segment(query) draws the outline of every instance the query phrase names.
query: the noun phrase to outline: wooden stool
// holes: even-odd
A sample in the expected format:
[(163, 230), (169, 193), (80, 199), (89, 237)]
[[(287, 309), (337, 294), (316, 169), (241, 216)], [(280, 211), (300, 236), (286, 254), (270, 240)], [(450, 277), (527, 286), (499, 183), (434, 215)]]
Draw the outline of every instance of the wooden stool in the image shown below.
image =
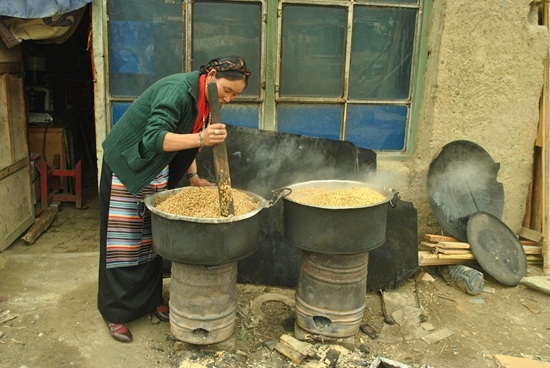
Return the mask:
[[(41, 211), (44, 211), (49, 205), (50, 201), (69, 202), (75, 202), (75, 207), (80, 209), (82, 206), (82, 194), (81, 161), (79, 160), (76, 164), (74, 169), (65, 169), (49, 168), (45, 161), (41, 163), (40, 176), (41, 183), (40, 187)], [(60, 177), (75, 177), (75, 187), (74, 194), (64, 193), (60, 192)], [(48, 188), (50, 179), (52, 182), (52, 189)]]

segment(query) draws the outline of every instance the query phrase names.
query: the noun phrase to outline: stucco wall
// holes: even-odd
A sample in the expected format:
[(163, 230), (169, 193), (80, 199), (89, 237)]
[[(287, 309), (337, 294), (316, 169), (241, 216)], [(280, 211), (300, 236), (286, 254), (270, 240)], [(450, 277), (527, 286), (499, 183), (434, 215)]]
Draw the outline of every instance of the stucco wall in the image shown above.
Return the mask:
[(528, 0), (454, 0), (450, 1), (434, 1), (431, 17), (428, 46), (428, 56), (422, 103), (417, 134), (416, 148), (413, 154), (403, 162), (379, 160), (379, 171), (391, 173), (397, 177), (396, 184), (404, 199), (412, 201), (418, 210), (419, 224), (419, 235), (426, 233), (439, 233), (442, 229), (430, 210), (426, 190), (428, 167), (444, 145), (455, 140), (470, 140), (482, 146), (501, 167), (497, 180), (504, 185), (505, 200), (503, 220), (513, 231), (518, 231), (522, 223), (531, 176), (534, 146), (539, 120), (539, 100), (543, 83), (544, 60), (548, 50), (548, 29), (537, 25), (537, 7)]
[[(438, 0), (433, 2), (428, 34), (428, 52), (418, 125), (412, 154), (403, 160), (388, 159), (381, 155), (378, 160), (379, 180), (385, 184), (390, 184), (400, 192), (403, 199), (412, 202), (418, 211), (419, 234), (441, 232), (442, 228), (433, 215), (428, 203), (426, 184), (429, 165), (444, 145), (455, 140), (470, 140), (480, 145), (501, 165), (498, 181), (503, 183), (505, 195), (504, 222), (516, 232), (521, 228), (531, 176), (533, 153), (539, 118), (539, 100), (543, 83), (543, 62), (548, 52), (548, 29), (537, 25), (538, 5), (528, 0)], [(95, 106), (106, 106), (102, 28), (105, 24), (99, 0), (93, 0), (95, 90)], [(108, 132), (105, 110), (96, 108), (96, 130), (98, 166), (101, 165), (102, 149), (100, 144)]]

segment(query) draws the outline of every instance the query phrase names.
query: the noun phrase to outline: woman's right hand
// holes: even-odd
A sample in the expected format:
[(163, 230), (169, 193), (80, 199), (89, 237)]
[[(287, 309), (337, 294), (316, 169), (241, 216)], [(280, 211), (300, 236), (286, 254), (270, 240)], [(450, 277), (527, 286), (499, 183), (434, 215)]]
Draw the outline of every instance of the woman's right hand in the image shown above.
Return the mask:
[(227, 134), (226, 125), (222, 123), (215, 123), (213, 124), (209, 124), (203, 131), (199, 133), (202, 139), (203, 144), (206, 146), (211, 146), (222, 143), (226, 140)]

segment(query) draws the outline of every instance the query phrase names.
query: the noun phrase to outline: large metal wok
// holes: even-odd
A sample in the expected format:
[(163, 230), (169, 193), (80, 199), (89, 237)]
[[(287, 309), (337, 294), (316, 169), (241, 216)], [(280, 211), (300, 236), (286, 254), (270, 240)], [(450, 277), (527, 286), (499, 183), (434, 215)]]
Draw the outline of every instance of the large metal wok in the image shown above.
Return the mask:
[(467, 224), (470, 216), (478, 212), (485, 212), (501, 219), (504, 205), (504, 192), (502, 184), (497, 181), (497, 175), (500, 167), (482, 147), (470, 141), (458, 140), (445, 145), (429, 167), (427, 183), (427, 192), (430, 206), (439, 223), (453, 236), (463, 241), (468, 241), (467, 230)]
[(307, 251), (332, 254), (350, 254), (359, 253), (377, 248), (385, 242), (387, 213), (388, 204), (395, 208), (398, 198), (398, 193), (393, 190), (382, 189), (368, 183), (354, 181), (336, 180), (321, 180), (299, 183), (285, 187), (291, 190), (302, 188), (314, 190), (320, 187), (324, 188), (339, 189), (354, 187), (367, 187), (384, 195), (384, 201), (368, 206), (348, 207), (325, 207), (302, 204), (293, 200), (288, 196), (283, 197), (284, 203), (284, 237), (293, 245)]
[(258, 214), (261, 210), (274, 204), (280, 197), (276, 196), (273, 200), (269, 201), (254, 193), (246, 191), (240, 191), (245, 193), (258, 203), (258, 208), (250, 212), (236, 216), (213, 218), (201, 218), (177, 215), (158, 210), (154, 205), (158, 200), (184, 190), (188, 190), (192, 187), (183, 187), (157, 193), (145, 198), (144, 203), (151, 212), (153, 242), (156, 250), (161, 256), (171, 261), (188, 264), (217, 265), (241, 260), (252, 254), (257, 248), (258, 244), (260, 220)]

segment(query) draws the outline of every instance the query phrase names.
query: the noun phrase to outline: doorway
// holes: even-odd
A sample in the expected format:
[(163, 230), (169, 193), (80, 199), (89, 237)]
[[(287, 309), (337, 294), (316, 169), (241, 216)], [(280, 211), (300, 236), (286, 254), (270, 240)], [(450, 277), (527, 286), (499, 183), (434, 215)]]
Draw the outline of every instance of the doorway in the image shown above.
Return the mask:
[[(80, 21), (71, 35), (61, 42), (57, 39), (53, 42), (48, 40), (40, 41), (26, 40), (21, 43), (21, 48), (24, 67), (24, 79), (30, 156), (34, 171), (35, 203), (39, 203), (40, 190), (39, 183), (40, 163), (44, 161), (51, 167), (63, 169), (74, 169), (77, 163), (81, 163), (81, 174), (83, 191), (97, 193), (97, 167), (95, 126), (93, 102), (93, 76), (90, 52), (91, 12), (88, 4)], [(74, 192), (74, 177), (61, 178), (61, 192)]]

